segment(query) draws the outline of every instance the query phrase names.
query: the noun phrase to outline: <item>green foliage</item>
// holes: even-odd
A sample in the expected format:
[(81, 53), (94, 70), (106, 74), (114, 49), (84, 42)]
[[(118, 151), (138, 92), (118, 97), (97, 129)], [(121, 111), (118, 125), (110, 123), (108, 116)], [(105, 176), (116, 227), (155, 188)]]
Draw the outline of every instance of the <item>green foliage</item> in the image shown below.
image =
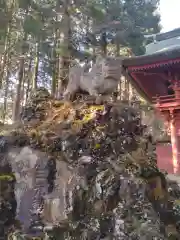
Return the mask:
[(33, 2), (33, 0), (18, 0), (19, 8), (26, 10), (28, 6), (30, 6)]
[[(127, 55), (127, 49), (131, 49), (135, 55), (140, 55), (144, 53), (145, 47), (145, 43), (144, 34), (148, 34), (157, 33), (160, 29), (159, 23), (160, 19), (159, 15), (155, 14), (158, 4), (158, 0), (154, 3), (143, 0), (42, 0), (0, 0), (0, 53), (3, 54), (6, 61), (3, 67), (5, 71), (2, 81), (4, 83), (8, 82), (8, 100), (12, 102), (7, 104), (12, 106), (13, 98), (15, 94), (19, 71), (21, 63), (23, 75), (21, 90), (23, 94), (31, 89), (32, 79), (36, 67), (38, 84), (50, 87), (52, 79), (56, 79), (56, 83), (61, 78), (58, 74), (59, 68), (59, 59), (63, 57), (69, 57), (73, 60), (88, 61), (94, 59), (94, 55), (104, 52), (113, 56), (118, 54)], [(65, 35), (64, 42), (59, 43), (61, 38), (61, 33)], [(35, 67), (36, 58), (39, 65)], [(9, 69), (8, 78), (6, 69)], [(2, 85), (5, 89), (6, 84)], [(38, 43), (38, 49), (35, 47)], [(20, 61), (23, 57), (24, 61)]]
[[(114, 44), (118, 43), (122, 47), (130, 47), (136, 55), (140, 55), (144, 53), (144, 34), (151, 33), (156, 33), (160, 31), (160, 24), (159, 26), (160, 19), (159, 15), (155, 14), (158, 5), (158, 1), (154, 3), (148, 2), (145, 0), (134, 0), (118, 1), (114, 0), (110, 1), (104, 0), (98, 2), (100, 3), (98, 11), (94, 10), (95, 6), (93, 9), (95, 14), (94, 15), (92, 10), (90, 13), (92, 18), (95, 25), (93, 29), (94, 34), (102, 34), (106, 32), (107, 43), (109, 41)], [(101, 21), (98, 25), (98, 19), (101, 19)], [(96, 43), (93, 40), (92, 44)], [(101, 44), (100, 40), (99, 42), (100, 46)]]
[(89, 5), (89, 9), (88, 10), (91, 17), (97, 21), (103, 21), (105, 17), (105, 12), (100, 5), (96, 5), (92, 4), (93, 5)]
[(136, 55), (143, 55), (145, 52), (145, 48), (143, 44), (144, 40), (144, 38), (143, 33), (142, 35), (140, 31), (136, 31), (135, 33), (135, 31), (131, 33), (127, 38), (128, 45), (132, 50), (132, 52)]
[(38, 36), (38, 33), (39, 35), (42, 28), (42, 26), (41, 22), (36, 19), (32, 16), (27, 16), (24, 22), (24, 31), (28, 34), (29, 34), (33, 35)]

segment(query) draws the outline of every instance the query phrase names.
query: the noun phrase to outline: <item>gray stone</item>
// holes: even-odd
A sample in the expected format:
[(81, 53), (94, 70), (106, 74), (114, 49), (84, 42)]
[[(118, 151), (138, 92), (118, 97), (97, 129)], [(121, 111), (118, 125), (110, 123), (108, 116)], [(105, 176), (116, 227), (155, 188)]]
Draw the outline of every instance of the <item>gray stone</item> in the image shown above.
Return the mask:
[(25, 231), (30, 227), (33, 216), (40, 214), (43, 203), (43, 198), (48, 192), (48, 184), (47, 179), (48, 173), (47, 164), (48, 160), (47, 156), (43, 153), (32, 149), (28, 147), (22, 148), (13, 148), (9, 150), (8, 157), (12, 167), (12, 169), (16, 177), (15, 192), (17, 203), (17, 218), (22, 224)]
[(67, 88), (65, 92), (64, 96), (72, 95), (74, 94), (80, 89), (87, 92), (91, 95), (93, 96), (97, 96), (100, 94), (110, 94), (114, 91), (115, 91), (120, 79), (122, 70), (121, 59), (117, 59), (109, 57), (105, 58), (98, 58), (96, 62), (92, 67), (91, 71), (89, 72), (85, 72), (85, 70), (86, 66), (83, 67), (79, 66), (75, 66), (70, 69), (69, 76), (69, 80)]

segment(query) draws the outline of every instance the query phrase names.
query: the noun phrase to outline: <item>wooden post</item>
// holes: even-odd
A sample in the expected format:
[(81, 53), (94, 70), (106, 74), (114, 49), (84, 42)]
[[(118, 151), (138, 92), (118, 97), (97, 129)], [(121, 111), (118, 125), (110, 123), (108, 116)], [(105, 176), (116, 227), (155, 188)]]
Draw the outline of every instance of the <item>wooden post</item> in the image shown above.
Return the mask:
[(179, 170), (179, 149), (178, 138), (177, 134), (178, 130), (176, 127), (176, 125), (174, 113), (173, 111), (170, 111), (170, 126), (171, 136), (172, 152), (172, 158), (173, 170), (174, 174), (177, 174)]

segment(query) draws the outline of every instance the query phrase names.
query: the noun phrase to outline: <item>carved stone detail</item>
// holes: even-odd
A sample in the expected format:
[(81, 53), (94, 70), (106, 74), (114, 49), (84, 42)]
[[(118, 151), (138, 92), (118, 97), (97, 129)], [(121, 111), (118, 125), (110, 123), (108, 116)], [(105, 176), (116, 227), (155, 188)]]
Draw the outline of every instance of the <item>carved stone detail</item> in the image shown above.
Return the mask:
[(83, 67), (79, 66), (75, 66), (70, 69), (69, 76), (69, 82), (66, 90), (64, 96), (66, 97), (70, 95), (71, 96), (76, 93), (80, 90), (87, 92), (91, 95), (93, 96), (97, 96), (100, 94), (111, 94), (117, 87), (121, 76), (122, 70), (122, 68), (121, 59), (108, 57), (104, 58), (98, 57), (95, 64), (94, 64), (89, 72), (85, 72), (86, 66)]

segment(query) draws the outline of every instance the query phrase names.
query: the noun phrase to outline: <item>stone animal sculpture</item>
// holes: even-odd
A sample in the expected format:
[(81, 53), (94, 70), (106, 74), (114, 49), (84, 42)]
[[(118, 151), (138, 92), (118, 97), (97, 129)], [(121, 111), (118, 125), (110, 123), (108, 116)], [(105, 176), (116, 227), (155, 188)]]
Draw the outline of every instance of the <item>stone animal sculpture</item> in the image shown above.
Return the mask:
[(98, 57), (95, 64), (93, 65), (91, 70), (88, 72), (85, 71), (86, 66), (83, 67), (79, 66), (75, 66), (70, 69), (69, 76), (69, 82), (66, 90), (64, 94), (65, 99), (68, 96), (69, 99), (71, 97), (80, 90), (86, 92), (87, 92), (92, 96), (97, 96), (101, 94), (110, 94), (117, 88), (120, 78), (122, 72), (122, 68), (121, 59), (109, 57), (104, 58)]

